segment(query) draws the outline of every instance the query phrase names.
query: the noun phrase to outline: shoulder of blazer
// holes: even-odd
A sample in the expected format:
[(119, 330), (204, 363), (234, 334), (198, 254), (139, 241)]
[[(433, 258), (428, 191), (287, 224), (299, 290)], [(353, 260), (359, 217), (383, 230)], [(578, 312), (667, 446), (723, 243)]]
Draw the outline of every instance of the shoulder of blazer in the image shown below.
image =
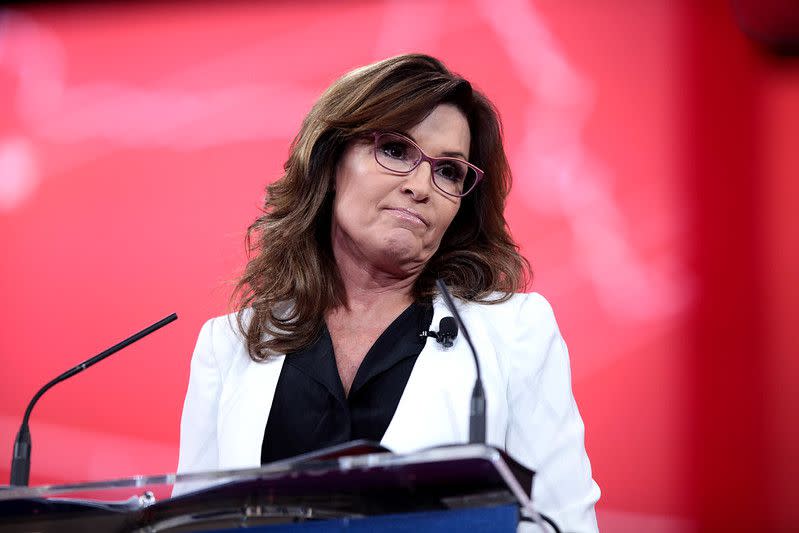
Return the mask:
[(237, 312), (211, 318), (203, 328), (208, 330), (208, 334), (201, 349), (211, 350), (216, 364), (223, 378), (228, 374), (235, 361), (242, 353), (246, 354), (246, 344), (244, 338), (239, 330), (237, 320)]
[(531, 349), (538, 353), (547, 349), (550, 344), (561, 338), (551, 305), (543, 296), (537, 293), (516, 293), (507, 300), (499, 303), (464, 302), (460, 310), (467, 325), (471, 322), (475, 326), (485, 329), (498, 351), (500, 358), (529, 358)]
[(515, 293), (507, 300), (503, 302), (496, 302), (502, 294), (496, 292), (485, 302), (467, 302), (459, 301), (459, 311), (483, 321), (491, 329), (505, 329), (515, 326), (521, 326), (537, 324), (542, 327), (551, 327), (555, 325), (554, 315), (551, 305), (540, 293)]
[[(207, 325), (210, 331), (210, 347), (213, 351), (216, 362), (223, 377), (227, 376), (231, 369), (236, 368), (242, 369), (252, 361), (247, 350), (246, 340), (239, 327), (239, 321), (238, 312), (234, 312), (210, 319)], [(252, 317), (252, 310), (248, 308), (242, 311), (241, 322), (243, 328), (247, 328)], [(276, 312), (285, 315), (291, 311), (291, 304), (285, 303)], [(275, 353), (274, 356), (282, 356), (283, 354)]]

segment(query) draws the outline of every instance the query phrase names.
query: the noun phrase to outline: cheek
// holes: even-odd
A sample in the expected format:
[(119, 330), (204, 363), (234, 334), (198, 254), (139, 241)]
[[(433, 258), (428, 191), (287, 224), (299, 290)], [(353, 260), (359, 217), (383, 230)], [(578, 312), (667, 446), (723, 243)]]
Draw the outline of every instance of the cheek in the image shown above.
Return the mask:
[(449, 228), (457, 214), (460, 207), (460, 201), (456, 202), (448, 202), (446, 206), (442, 207), (439, 211), (440, 215), (440, 223), (436, 232), (436, 245), (438, 245), (446, 232)]
[(351, 210), (358, 211), (351, 214), (361, 218), (370, 212), (389, 194), (392, 185), (390, 181), (377, 174), (370, 161), (365, 157), (351, 157), (342, 163), (338, 169), (335, 180), (335, 200), (336, 208), (344, 211)]
[(335, 180), (334, 215), (338, 218), (360, 218), (363, 205), (367, 203), (368, 192), (364, 190), (362, 184), (364, 180), (359, 175), (358, 169), (351, 165), (345, 168), (340, 168)]
[(371, 171), (368, 155), (363, 147), (359, 145), (354, 145), (347, 148), (342, 155), (337, 164), (334, 182), (336, 191), (347, 191), (353, 189), (357, 189), (363, 183), (363, 177)]

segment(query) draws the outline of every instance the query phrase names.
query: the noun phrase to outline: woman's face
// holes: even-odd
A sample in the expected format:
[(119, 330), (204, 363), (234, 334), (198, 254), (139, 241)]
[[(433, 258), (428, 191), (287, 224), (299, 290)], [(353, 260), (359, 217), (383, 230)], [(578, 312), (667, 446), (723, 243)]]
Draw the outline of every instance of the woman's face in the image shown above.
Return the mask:
[[(456, 214), (460, 204), (459, 198), (446, 195), (433, 185), (429, 163), (423, 162), (407, 175), (392, 173), (378, 164), (374, 156), (374, 143), (370, 140), (351, 144), (344, 152), (336, 171), (332, 221), (332, 243), (336, 261), (341, 262), (344, 254), (363, 267), (401, 276), (419, 272), (436, 251), (443, 235)], [(466, 117), (456, 106), (441, 103), (424, 120), (405, 133), (429, 156), (455, 156), (469, 160), (470, 132)]]

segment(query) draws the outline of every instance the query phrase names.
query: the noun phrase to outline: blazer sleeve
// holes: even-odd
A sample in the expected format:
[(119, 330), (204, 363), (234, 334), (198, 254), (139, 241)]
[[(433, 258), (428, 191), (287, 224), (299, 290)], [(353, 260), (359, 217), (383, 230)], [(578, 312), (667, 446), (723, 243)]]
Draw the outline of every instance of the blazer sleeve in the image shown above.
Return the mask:
[(592, 478), (591, 467), (584, 445), (584, 426), (572, 392), (570, 366), (567, 348), (560, 334), (551, 306), (542, 296), (534, 293), (523, 296), (513, 321), (514, 328), (504, 328), (511, 343), (503, 348), (508, 350), (509, 364), (508, 385), (509, 421), (506, 437), (506, 451), (536, 472), (532, 497), (535, 508), (555, 521), (563, 532), (598, 532), (594, 507), (600, 496), (599, 487)]
[[(191, 360), (188, 390), (185, 398), (180, 428), (180, 442), (178, 468), (178, 473), (194, 472), (216, 470), (218, 466), (217, 417), (222, 380), (221, 372), (216, 360), (214, 350), (214, 318), (203, 325)], [(174, 486), (173, 496), (193, 489), (186, 483)]]

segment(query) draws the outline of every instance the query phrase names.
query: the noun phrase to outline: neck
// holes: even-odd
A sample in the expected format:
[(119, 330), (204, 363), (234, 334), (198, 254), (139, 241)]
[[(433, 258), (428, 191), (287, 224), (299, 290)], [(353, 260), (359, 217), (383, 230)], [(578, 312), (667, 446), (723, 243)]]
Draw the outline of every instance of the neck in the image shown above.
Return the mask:
[(400, 276), (384, 272), (366, 265), (348, 261), (337, 261), (345, 295), (345, 308), (351, 312), (374, 311), (381, 309), (392, 309), (399, 308), (403, 309), (413, 302), (413, 287), (418, 275)]
[(334, 255), (344, 290), (345, 298), (344, 305), (340, 308), (332, 311), (337, 313), (388, 312), (400, 312), (413, 302), (413, 285), (421, 272), (387, 271), (376, 266), (357, 254), (349, 253), (347, 249), (334, 247)]

